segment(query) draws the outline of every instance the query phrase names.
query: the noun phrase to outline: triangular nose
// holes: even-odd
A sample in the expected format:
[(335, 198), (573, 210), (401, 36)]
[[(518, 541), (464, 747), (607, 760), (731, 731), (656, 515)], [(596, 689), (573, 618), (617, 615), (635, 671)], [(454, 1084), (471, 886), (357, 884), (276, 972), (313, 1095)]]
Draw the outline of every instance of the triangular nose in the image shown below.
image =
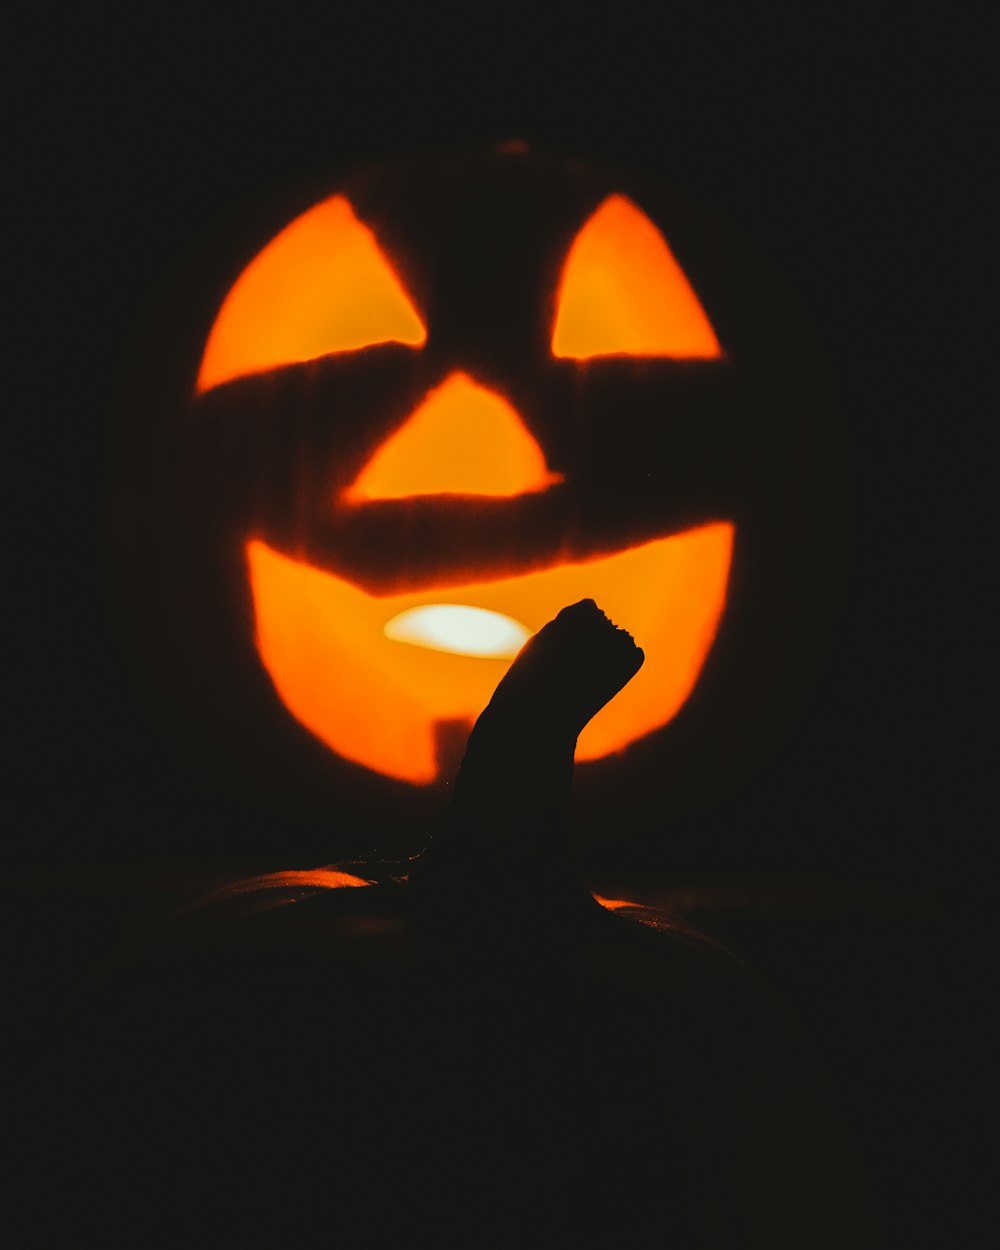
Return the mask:
[(423, 400), (402, 426), (381, 445), (343, 496), (350, 502), (442, 494), (512, 496), (539, 491), (562, 480), (562, 475), (549, 472), (541, 448), (508, 400), (455, 371)]

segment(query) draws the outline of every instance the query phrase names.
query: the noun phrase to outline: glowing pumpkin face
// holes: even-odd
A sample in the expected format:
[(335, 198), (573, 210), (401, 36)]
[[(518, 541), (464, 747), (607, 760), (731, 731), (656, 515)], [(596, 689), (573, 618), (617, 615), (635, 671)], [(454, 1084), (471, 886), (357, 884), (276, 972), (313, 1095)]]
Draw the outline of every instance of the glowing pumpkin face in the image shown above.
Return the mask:
[[(561, 559), (536, 570), (530, 550), (500, 570), (457, 582), (438, 576), (421, 589), (373, 596), (334, 569), (298, 559), (255, 536), (246, 546), (259, 655), (288, 711), (340, 756), (408, 782), (430, 783), (438, 772), (435, 726), (474, 721), (523, 641), (567, 604), (591, 596), (646, 645), (646, 671), (582, 734), (577, 757), (585, 761), (616, 752), (670, 720), (689, 695), (711, 645), (725, 601), (734, 527), (722, 521), (579, 559)], [(196, 384), (199, 393), (289, 364), (322, 360), (392, 341), (421, 352), (429, 334), (386, 253), (345, 196), (336, 194), (293, 220), (245, 269), (225, 299), (208, 339)], [(330, 482), (329, 517), (390, 500), (410, 500), (431, 510), (447, 496), (457, 525), (474, 524), (482, 500), (517, 502), (546, 491), (568, 511), (573, 498), (564, 473), (549, 470), (544, 451), (507, 395), (464, 371), (461, 358), (421, 398), (345, 488)], [(571, 364), (603, 357), (718, 360), (722, 353), (713, 328), (663, 236), (636, 204), (612, 193), (583, 222), (564, 260), (550, 333), (551, 357)], [(491, 268), (489, 240), (484, 240), (483, 266)]]
[(842, 536), (838, 453), (827, 414), (829, 386), (797, 307), (765, 261), (726, 224), (630, 174), (521, 150), (418, 156), (372, 165), (292, 195), (221, 232), (185, 274), (149, 336), (124, 418), (118, 487), (118, 563), (133, 624), (128, 632), (164, 729), (200, 771), (256, 812), (271, 803), (290, 822), (294, 808), (326, 829), (333, 808), (347, 827), (405, 830), (418, 850), (436, 806), (420, 796), (454, 777), (466, 734), (522, 641), (567, 604), (590, 596), (641, 642), (647, 659), (637, 679), (589, 724), (578, 744), (577, 789), (596, 838), (604, 837), (610, 802), (621, 826), (665, 822), (671, 811), (709, 799), (781, 728), (821, 650)]

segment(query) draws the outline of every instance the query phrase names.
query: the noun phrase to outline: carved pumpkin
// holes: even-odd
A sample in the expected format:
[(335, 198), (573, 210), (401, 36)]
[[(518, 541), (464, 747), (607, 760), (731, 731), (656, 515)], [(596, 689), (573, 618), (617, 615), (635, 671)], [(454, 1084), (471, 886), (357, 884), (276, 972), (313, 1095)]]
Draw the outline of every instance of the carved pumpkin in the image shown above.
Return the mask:
[(823, 398), (803, 395), (801, 350), (767, 279), (717, 223), (629, 176), (507, 148), (487, 153), (406, 159), (349, 173), (274, 228), (277, 212), (222, 259), (223, 275), (160, 340), (183, 345), (183, 362), (153, 424), (173, 430), (153, 452), (160, 480), (120, 514), (126, 544), (136, 544), (136, 514), (145, 511), (154, 563), (125, 555), (126, 582), (148, 584), (132, 598), (151, 606), (134, 629), (170, 687), (182, 724), (201, 720), (207, 756), (244, 759), (244, 784), (264, 767), (278, 796), (369, 806), (390, 792), (406, 812), (406, 793), (451, 781), (467, 732), (519, 645), (564, 603), (590, 595), (647, 643), (644, 673), (580, 737), (578, 759), (605, 789), (609, 768), (630, 767), (629, 791), (647, 797), (661, 791), (666, 736), (677, 723), (666, 767), (697, 784), (698, 766), (735, 743), (745, 751), (749, 723), (801, 678), (801, 656), (814, 648), (816, 592), (824, 583), (826, 505), (809, 431)]

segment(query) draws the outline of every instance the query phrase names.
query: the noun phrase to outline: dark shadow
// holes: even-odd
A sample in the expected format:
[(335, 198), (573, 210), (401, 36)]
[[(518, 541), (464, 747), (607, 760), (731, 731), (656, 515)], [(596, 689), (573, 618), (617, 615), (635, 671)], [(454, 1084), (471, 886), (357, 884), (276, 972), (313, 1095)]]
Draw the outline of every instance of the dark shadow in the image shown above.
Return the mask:
[(574, 746), (582, 726), (638, 671), (643, 653), (588, 600), (565, 609), (524, 647), (472, 731), (446, 817), (434, 842), (413, 863), (278, 873), (227, 887), (158, 926), (86, 994), (47, 1048), (24, 1142), (33, 1181), (25, 1192), (37, 1245), (86, 1244), (112, 1223), (135, 1246), (267, 1245), (565, 1247), (642, 1244), (684, 1247), (860, 1247), (878, 1245), (843, 1125), (793, 1020), (764, 984), (717, 944), (652, 909), (593, 897), (572, 867), (569, 839)]

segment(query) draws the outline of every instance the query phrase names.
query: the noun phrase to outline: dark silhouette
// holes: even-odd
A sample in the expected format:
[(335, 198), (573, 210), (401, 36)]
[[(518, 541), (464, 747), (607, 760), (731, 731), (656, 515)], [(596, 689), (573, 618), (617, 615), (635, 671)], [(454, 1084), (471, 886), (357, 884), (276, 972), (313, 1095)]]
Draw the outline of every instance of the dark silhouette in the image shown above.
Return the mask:
[(431, 918), (444, 914), (484, 940), (517, 941), (526, 926), (536, 938), (540, 925), (564, 936), (580, 921), (605, 915), (573, 870), (570, 837), (573, 764), (577, 738), (587, 723), (637, 672), (645, 658), (628, 633), (615, 627), (590, 599), (565, 609), (526, 644), (474, 726), (439, 834), (411, 868), (407, 879), (415, 889), (417, 906)]
[(229, 887), (159, 926), (85, 996), (51, 1048), (31, 1147), (44, 1192), (32, 1195), (38, 1244), (88, 1245), (116, 1231), (135, 1246), (302, 1245), (568, 1246), (643, 1244), (684, 1247), (858, 1247), (876, 1244), (842, 1126), (791, 1018), (749, 971), (716, 944), (648, 908), (596, 900), (571, 865), (570, 840), (573, 751), (582, 726), (639, 670), (643, 653), (588, 600), (565, 609), (524, 646), (471, 733), (451, 804), (433, 844), (414, 863), (275, 874)]

